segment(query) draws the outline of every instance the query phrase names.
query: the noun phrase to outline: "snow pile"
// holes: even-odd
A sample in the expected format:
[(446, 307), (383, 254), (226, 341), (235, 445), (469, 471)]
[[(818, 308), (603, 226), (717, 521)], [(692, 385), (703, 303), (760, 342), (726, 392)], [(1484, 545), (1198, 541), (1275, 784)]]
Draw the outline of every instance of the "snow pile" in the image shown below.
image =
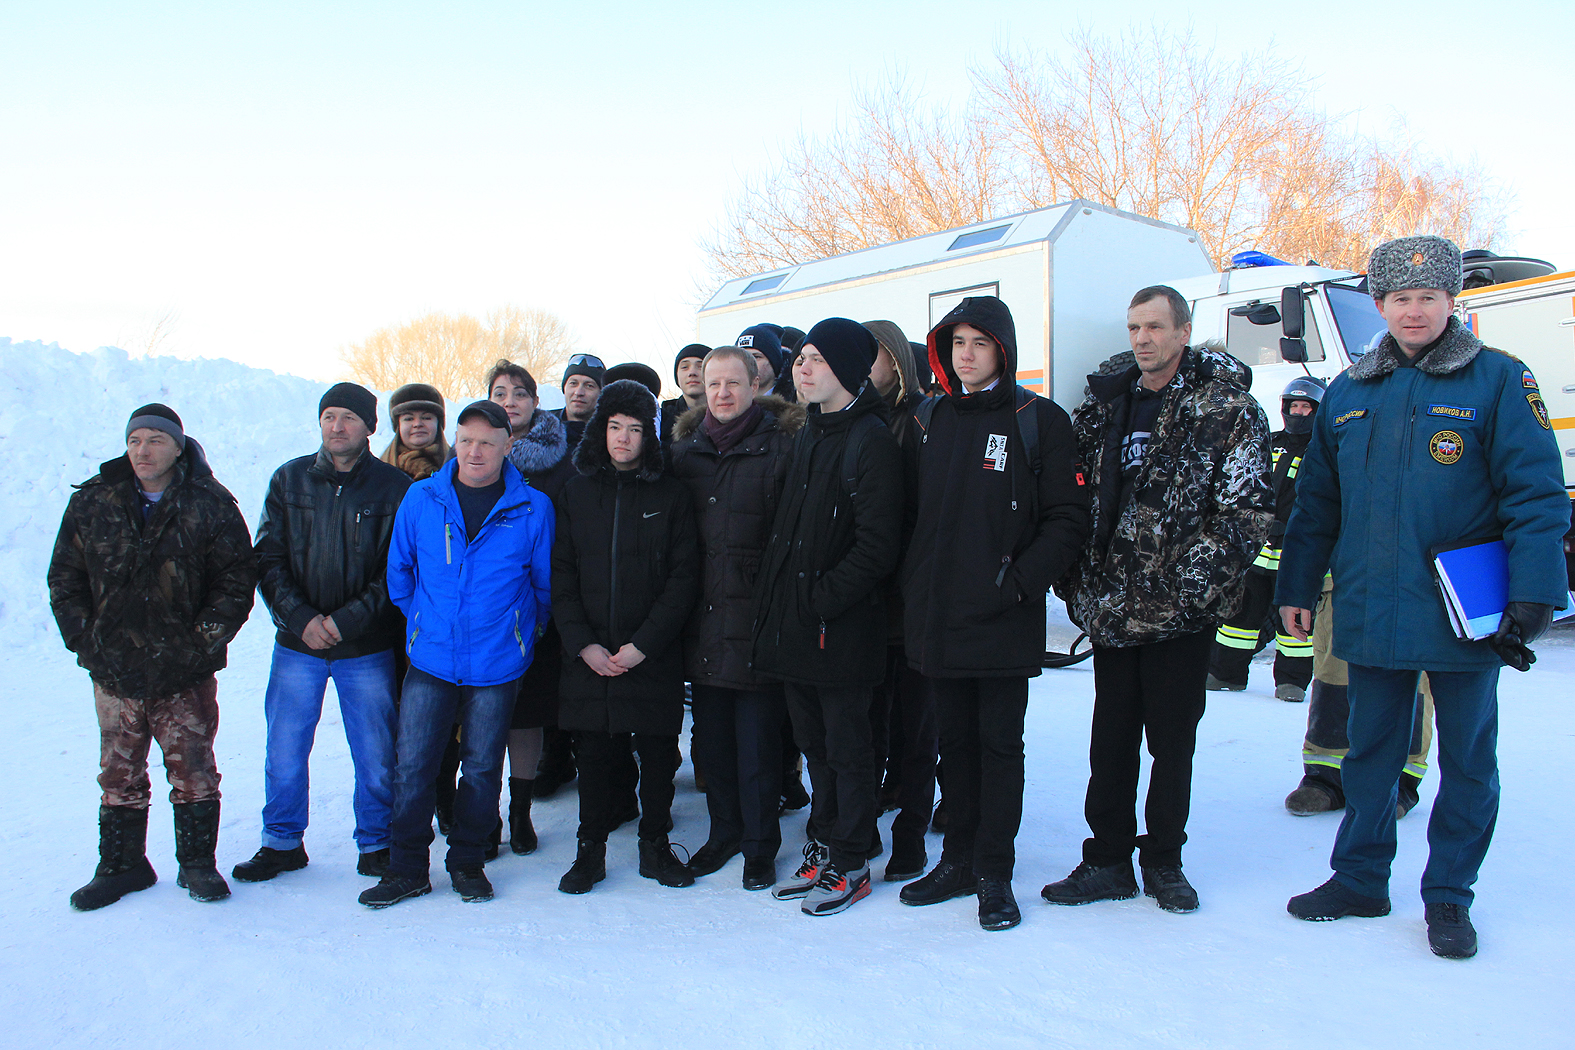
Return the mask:
[[(326, 384), (217, 359), (185, 360), (163, 357), (132, 358), (122, 349), (106, 347), (81, 355), (53, 345), (0, 338), (0, 452), (9, 466), (0, 482), (0, 629), (16, 642), (31, 642), (55, 631), (47, 610), (45, 571), (71, 487), (96, 474), (101, 463), (125, 452), (124, 426), (131, 410), (150, 402), (165, 402), (181, 416), (186, 432), (202, 444), (217, 477), (236, 497), (250, 527), (255, 528), (269, 477), (281, 462), (319, 447), (316, 405)], [(377, 451), (388, 433), (386, 424), (372, 440)]]

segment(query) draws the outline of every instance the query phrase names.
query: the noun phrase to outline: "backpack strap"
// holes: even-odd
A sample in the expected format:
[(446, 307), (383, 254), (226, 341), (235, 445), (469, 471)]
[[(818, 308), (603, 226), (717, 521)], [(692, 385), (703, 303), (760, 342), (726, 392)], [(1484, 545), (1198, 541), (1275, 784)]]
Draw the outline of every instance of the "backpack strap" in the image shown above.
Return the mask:
[(883, 428), (887, 425), (877, 416), (872, 413), (867, 413), (856, 420), (849, 429), (842, 462), (843, 490), (850, 499), (857, 493), (857, 459), (863, 443), (863, 435), (876, 428)]
[(914, 418), (921, 430), (921, 443), (927, 440), (928, 430), (938, 398), (931, 396), (923, 399), (915, 408), (913, 414)]
[(1015, 413), (1019, 433), (1024, 445), (1032, 473), (1037, 476), (1041, 469), (1039, 449), (1038, 417), (1034, 403), (1041, 396), (1020, 386), (1015, 386)]

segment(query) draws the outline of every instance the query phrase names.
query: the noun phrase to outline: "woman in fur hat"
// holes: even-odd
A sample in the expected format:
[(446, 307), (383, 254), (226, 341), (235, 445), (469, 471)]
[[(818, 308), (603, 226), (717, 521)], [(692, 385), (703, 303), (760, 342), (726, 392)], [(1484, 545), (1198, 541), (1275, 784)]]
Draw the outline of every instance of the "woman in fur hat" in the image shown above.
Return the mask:
[(421, 480), (434, 474), (453, 454), (444, 434), (445, 420), (445, 404), (443, 396), (435, 387), (427, 384), (411, 383), (398, 388), (390, 398), (390, 413), (396, 424), (395, 435), (381, 456), (382, 461), (399, 468), (413, 480)]

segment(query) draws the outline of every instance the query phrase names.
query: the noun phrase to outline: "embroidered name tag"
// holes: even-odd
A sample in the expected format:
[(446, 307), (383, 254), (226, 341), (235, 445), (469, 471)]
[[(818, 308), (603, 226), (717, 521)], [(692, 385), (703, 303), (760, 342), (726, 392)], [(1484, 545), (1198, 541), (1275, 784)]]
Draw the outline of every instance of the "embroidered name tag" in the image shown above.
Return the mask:
[(987, 436), (987, 442), (984, 460), (984, 468), (988, 470), (1001, 471), (1006, 470), (1007, 450), (1007, 439), (1006, 435), (991, 434)]
[(1354, 409), (1337, 416), (1332, 425), (1338, 427), (1352, 420), (1364, 418), (1367, 413), (1367, 409)]
[(1435, 416), (1441, 416), (1470, 421), (1476, 419), (1476, 410), (1472, 408), (1438, 404), (1433, 404), (1427, 410), (1427, 414)]

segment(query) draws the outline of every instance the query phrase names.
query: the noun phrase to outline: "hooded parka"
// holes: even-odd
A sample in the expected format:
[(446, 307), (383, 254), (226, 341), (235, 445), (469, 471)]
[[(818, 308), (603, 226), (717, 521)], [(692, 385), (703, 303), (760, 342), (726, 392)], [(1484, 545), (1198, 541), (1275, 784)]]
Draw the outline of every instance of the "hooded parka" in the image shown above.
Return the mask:
[[(1017, 409), (1015, 328), (1005, 305), (996, 297), (969, 297), (952, 310), (928, 336), (930, 363), (947, 394), (935, 401), (926, 432), (916, 421), (905, 449), (913, 514), (912, 536), (902, 570), (906, 654), (910, 664), (929, 677), (1034, 677), (1040, 673), (1044, 652), (1046, 592), (1074, 561), (1089, 533), (1088, 495), (1076, 465), (1076, 447), (1070, 419), (1062, 408), (1037, 395)], [(967, 394), (951, 364), (952, 330), (963, 323), (987, 333), (1004, 349), (1005, 371), (989, 390)], [(1037, 414), (1039, 471), (1033, 472), (1018, 426), (1018, 411)]]
[(670, 453), (672, 474), (689, 486), (700, 533), (702, 592), (684, 632), (685, 670), (689, 682), (728, 689), (755, 690), (763, 683), (750, 667), (755, 593), (762, 558), (785, 483), (794, 437), (807, 417), (804, 408), (769, 394), (756, 399), (765, 411), (754, 428), (726, 453), (720, 453), (703, 426), (707, 409), (703, 405), (687, 412), (676, 423)]
[(95, 681), (118, 697), (151, 699), (171, 696), (200, 682), (226, 666), (227, 645), (244, 624), (252, 607), (256, 575), (250, 537), (234, 498), (213, 476), (200, 444), (188, 437), (171, 482), (144, 522), (135, 472), (126, 456), (111, 460), (73, 493), (63, 518), (48, 571), (50, 605), (66, 645)]
[[(683, 662), (680, 635), (700, 590), (696, 526), (689, 491), (680, 481), (661, 474), (662, 453), (655, 423), (655, 401), (647, 388), (628, 380), (611, 383), (604, 389), (573, 458), (580, 475), (570, 479), (557, 500), (558, 530), (553, 553), (554, 616), (563, 641), (564, 662), (560, 686), (558, 726), (567, 730), (677, 736), (683, 717)], [(627, 415), (645, 424), (641, 458), (636, 469), (619, 471), (613, 464), (606, 448), (606, 422), (613, 414)], [(579, 655), (585, 647), (597, 643), (614, 655), (631, 642), (646, 658), (624, 674), (604, 677), (593, 671)]]
[[(754, 670), (766, 678), (811, 685), (876, 685), (884, 679), (886, 633), (883, 585), (899, 561), (903, 503), (902, 456), (886, 425), (886, 405), (867, 382), (844, 411), (825, 413), (816, 405), (808, 406), (807, 423), (797, 432), (789, 474), (762, 563), (754, 626)], [(853, 471), (856, 487), (851, 492), (845, 481), (845, 451), (853, 428), (859, 427)], [(870, 416), (879, 421), (880, 426), (859, 423)]]

